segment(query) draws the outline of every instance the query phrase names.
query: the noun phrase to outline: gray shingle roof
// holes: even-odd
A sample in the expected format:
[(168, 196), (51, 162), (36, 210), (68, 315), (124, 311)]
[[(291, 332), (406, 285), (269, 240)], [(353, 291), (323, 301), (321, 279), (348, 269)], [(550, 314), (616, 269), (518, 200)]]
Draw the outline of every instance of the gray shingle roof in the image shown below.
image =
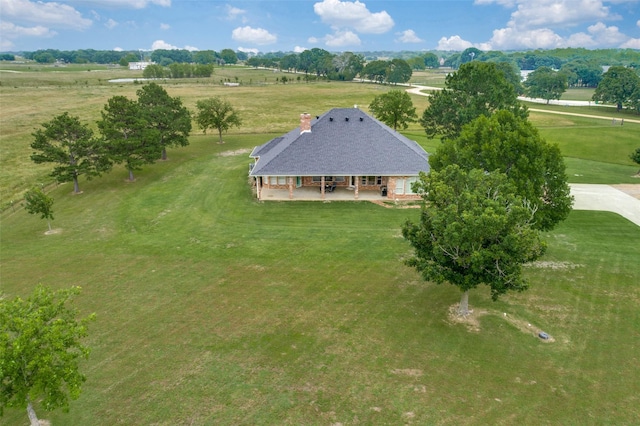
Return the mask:
[(250, 174), (252, 176), (331, 176), (335, 175), (378, 176), (410, 176), (429, 171), (428, 155), (416, 142), (409, 139), (357, 108), (335, 108), (311, 121), (311, 132), (303, 133), (297, 128), (254, 149), (250, 156), (258, 159)]

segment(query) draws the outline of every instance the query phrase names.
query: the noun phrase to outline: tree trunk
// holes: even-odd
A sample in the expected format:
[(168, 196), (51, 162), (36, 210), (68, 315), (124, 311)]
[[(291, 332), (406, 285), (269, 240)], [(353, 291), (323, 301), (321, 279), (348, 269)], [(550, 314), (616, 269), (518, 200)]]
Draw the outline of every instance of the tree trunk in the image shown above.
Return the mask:
[(74, 193), (76, 194), (80, 193), (78, 180), (78, 176), (76, 175), (73, 176), (74, 189)]
[(219, 129), (219, 144), (223, 144), (224, 143), (222, 135), (222, 131), (223, 130)]
[(132, 182), (135, 180), (134, 177), (133, 170), (131, 169), (128, 170), (129, 174), (129, 181)]
[(166, 161), (167, 159), (167, 154), (166, 149), (167, 148), (163, 147), (161, 156), (161, 160)]
[(468, 305), (468, 290), (462, 294), (460, 303), (458, 311), (458, 315), (465, 316), (469, 314)]
[(53, 231), (52, 230), (51, 226), (50, 221), (48, 218), (47, 221), (49, 232)]
[(37, 416), (34, 409), (33, 408), (31, 403), (29, 400), (27, 407), (27, 412), (30, 422), (31, 426), (40, 426), (40, 424)]

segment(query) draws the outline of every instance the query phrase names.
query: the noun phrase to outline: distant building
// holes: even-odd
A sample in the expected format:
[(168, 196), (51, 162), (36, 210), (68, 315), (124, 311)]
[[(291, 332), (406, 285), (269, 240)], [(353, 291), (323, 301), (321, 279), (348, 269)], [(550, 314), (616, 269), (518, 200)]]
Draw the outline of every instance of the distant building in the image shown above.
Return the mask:
[(152, 64), (152, 62), (130, 62), (129, 65), (129, 69), (132, 70), (144, 70), (147, 66)]

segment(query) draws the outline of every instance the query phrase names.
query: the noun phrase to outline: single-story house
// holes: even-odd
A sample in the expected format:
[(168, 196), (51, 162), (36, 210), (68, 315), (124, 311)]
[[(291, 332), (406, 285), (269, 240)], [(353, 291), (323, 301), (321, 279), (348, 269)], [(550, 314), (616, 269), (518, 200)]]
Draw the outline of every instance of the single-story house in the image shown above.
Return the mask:
[(335, 108), (313, 119), (309, 113), (300, 114), (300, 127), (253, 149), (249, 156), (255, 160), (250, 166), (249, 174), (255, 185), (257, 198), (263, 200), (266, 190), (288, 190), (288, 199), (296, 199), (296, 190), (309, 192), (309, 188), (313, 188), (319, 200), (329, 199), (330, 193), (352, 191), (352, 197), (357, 200), (363, 191), (376, 192), (383, 198), (394, 200), (420, 199), (412, 190), (411, 184), (417, 180), (419, 173), (429, 171), (428, 155), (421, 146), (356, 107), (352, 108)]
[(154, 63), (152, 62), (129, 62), (129, 69), (132, 70), (143, 70), (148, 66)]

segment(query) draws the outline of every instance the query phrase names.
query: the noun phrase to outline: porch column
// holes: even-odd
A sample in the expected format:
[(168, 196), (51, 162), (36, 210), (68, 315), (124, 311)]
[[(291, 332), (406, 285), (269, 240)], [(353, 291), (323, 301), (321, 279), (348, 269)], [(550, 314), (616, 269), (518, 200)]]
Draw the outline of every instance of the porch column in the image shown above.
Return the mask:
[(289, 190), (289, 199), (293, 199), (293, 177), (290, 177), (288, 178), (289, 182), (288, 188)]
[(359, 197), (359, 185), (360, 177), (358, 176), (355, 177), (355, 181), (354, 198), (357, 200)]
[(325, 178), (324, 174), (321, 178), (321, 199), (324, 200), (325, 200)]
[(261, 198), (262, 184), (261, 186), (262, 180), (262, 178), (260, 177), (256, 177), (256, 187), (257, 197), (259, 201)]

